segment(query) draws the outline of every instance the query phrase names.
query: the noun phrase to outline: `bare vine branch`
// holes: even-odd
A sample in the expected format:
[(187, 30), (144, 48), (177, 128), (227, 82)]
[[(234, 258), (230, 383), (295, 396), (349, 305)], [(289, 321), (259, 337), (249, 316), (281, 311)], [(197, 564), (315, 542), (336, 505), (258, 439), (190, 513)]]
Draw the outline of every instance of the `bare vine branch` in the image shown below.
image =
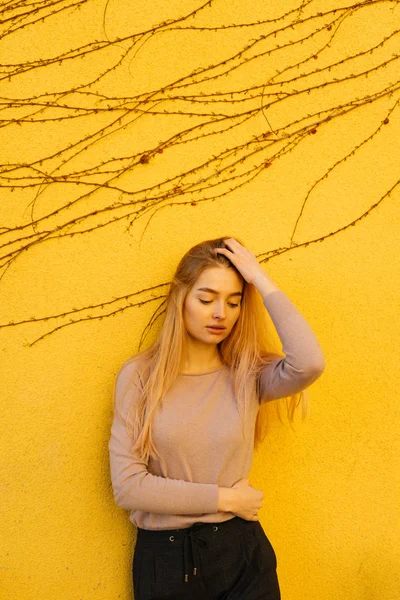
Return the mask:
[[(331, 162), (299, 199), (299, 210), (286, 247), (264, 250), (258, 257), (263, 263), (282, 253), (328, 239), (356, 225), (399, 188), (398, 172), (386, 185), (386, 191), (352, 221), (314, 239), (294, 241), (308, 201), (339, 167), (370, 147), (372, 141), (384, 137), (399, 113), (400, 91), (399, 62), (400, 0), (337, 1), (337, 6), (325, 8), (320, 0), (294, 0), (278, 12), (253, 19), (250, 6), (247, 22), (219, 22), (212, 0), (196, 4), (179, 17), (165, 18), (128, 34), (112, 34), (109, 21), (110, 3), (98, 8), (98, 27), (93, 37), (70, 48), (67, 35), (53, 55), (43, 56), (25, 50), (19, 62), (6, 56), (0, 69), (0, 134), (24, 137), (36, 132), (37, 144), (17, 157), (11, 154), (0, 163), (0, 189), (29, 209), (29, 217), (14, 223), (6, 217), (0, 228), (0, 284), (5, 285), (4, 276), (23, 254), (39, 245), (79, 235), (89, 236), (114, 223), (125, 221), (127, 235), (138, 222), (144, 222), (140, 243), (155, 215), (169, 207), (184, 206), (190, 211), (203, 202), (216, 202), (261, 178), (268, 177), (278, 163), (296, 152), (311, 152), (309, 141), (335, 128), (339, 131), (350, 114), (360, 119), (370, 105), (380, 114), (379, 122), (371, 124), (367, 133), (354, 138), (351, 148)], [(213, 41), (213, 48), (221, 39), (228, 40), (226, 53), (209, 53), (209, 62), (199, 59), (196, 67), (183, 68), (161, 81), (149, 79), (148, 90), (130, 85), (134, 68), (158, 40), (178, 40), (189, 33)], [(14, 36), (33, 35), (36, 30), (51, 32), (56, 19), (64, 18), (66, 31), (82, 10), (94, 10), (89, 0), (58, 0), (25, 2), (10, 0), (0, 7), (0, 50), (7, 49)], [(50, 325), (33, 343), (69, 325), (93, 319), (99, 320), (154, 301), (159, 301), (139, 344), (162, 315), (166, 297), (161, 284), (97, 304), (76, 307), (56, 314), (13, 320), (0, 324), (0, 328)], [(371, 35), (371, 44), (349, 49), (339, 40), (360, 16), (381, 15), (386, 24), (380, 35)], [(144, 124), (155, 133), (160, 122), (174, 123), (168, 134), (153, 135), (143, 144), (135, 134)], [(180, 147), (187, 149), (187, 160), (174, 165), (167, 179), (159, 168)], [(106, 82), (116, 73), (126, 84), (122, 94), (112, 92)], [(135, 141), (129, 151), (122, 151), (120, 141), (127, 134)], [(52, 148), (42, 147), (40, 140), (51, 134), (55, 138)], [(136, 184), (143, 172), (151, 173), (151, 184)], [(58, 200), (44, 209), (40, 200), (55, 196)], [(210, 153), (197, 152), (206, 139)], [(51, 78), (55, 68), (68, 76)], [(20, 81), (30, 82), (23, 94)]]

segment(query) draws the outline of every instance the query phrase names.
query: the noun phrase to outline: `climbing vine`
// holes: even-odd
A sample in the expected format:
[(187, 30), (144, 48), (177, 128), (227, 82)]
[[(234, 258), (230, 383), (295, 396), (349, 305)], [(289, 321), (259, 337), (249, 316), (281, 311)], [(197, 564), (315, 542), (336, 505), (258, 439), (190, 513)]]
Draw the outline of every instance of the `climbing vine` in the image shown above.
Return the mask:
[[(367, 108), (376, 107), (367, 133), (353, 139), (341, 156), (336, 156), (298, 199), (299, 211), (285, 247), (269, 249), (257, 255), (261, 262), (299, 247), (321, 242), (356, 225), (391, 195), (398, 192), (400, 177), (395, 171), (380, 195), (354, 218), (335, 229), (303, 241), (297, 232), (309, 201), (329, 178), (387, 131), (398, 118), (400, 95), (400, 2), (396, 0), (365, 0), (361, 2), (300, 0), (283, 3), (251, 3), (243, 19), (224, 1), (165, 3), (165, 13), (154, 23), (140, 15), (140, 8), (118, 0), (68, 0), (35, 1), (9, 0), (0, 7), (1, 21), (0, 51), (5, 58), (0, 71), (0, 133), (5, 157), (0, 165), (0, 188), (4, 214), (0, 230), (0, 285), (4, 285), (4, 276), (21, 255), (39, 244), (52, 244), (58, 239), (90, 235), (117, 222), (124, 222), (129, 235), (139, 220), (143, 223), (142, 238), (154, 216), (161, 210), (183, 204), (191, 211), (200, 203), (217, 202), (270, 173), (284, 159), (299, 151), (307, 160), (314, 154), (311, 141), (341, 128), (348, 117), (363, 120)], [(2, 322), (0, 328), (16, 327), (32, 323), (48, 323), (48, 328), (31, 345), (64, 327), (87, 320), (101, 319), (153, 301), (157, 305), (148, 327), (163, 313), (167, 282), (95, 304), (74, 307), (61, 313)], [(152, 76), (152, 54), (163, 60), (163, 47), (178, 53), (192, 39), (194, 50), (187, 58), (158, 71), (158, 76)], [(149, 68), (147, 87), (136, 82), (137, 69), (142, 73)], [(20, 147), (7, 148), (7, 139), (21, 139)], [(353, 32), (364, 32), (359, 40)]]

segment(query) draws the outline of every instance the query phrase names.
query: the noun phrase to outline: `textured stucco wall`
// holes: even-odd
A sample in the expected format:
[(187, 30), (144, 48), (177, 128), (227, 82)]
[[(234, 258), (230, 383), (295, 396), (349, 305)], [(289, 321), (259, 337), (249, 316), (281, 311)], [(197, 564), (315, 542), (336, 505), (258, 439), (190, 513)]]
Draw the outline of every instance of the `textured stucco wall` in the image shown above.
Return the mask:
[[(238, 236), (257, 254), (271, 252), (263, 266), (308, 319), (324, 351), (327, 367), (322, 377), (310, 388), (311, 417), (291, 430), (275, 421), (260, 453), (255, 454), (250, 480), (266, 493), (260, 519), (277, 552), (282, 595), (285, 600), (398, 600), (400, 586), (399, 449), (398, 364), (400, 264), (398, 167), (400, 130), (397, 50), (400, 10), (397, 2), (373, 2), (345, 11), (345, 2), (277, 2), (212, 2), (187, 20), (170, 22), (200, 7), (195, 1), (141, 3), (105, 2), (85, 2), (40, 21), (44, 12), (6, 22), (0, 46), (9, 76), (2, 79), (1, 177), (0, 197), (2, 253), (0, 289), (1, 395), (0, 541), (1, 597), (8, 600), (111, 600), (132, 598), (130, 573), (135, 534), (125, 512), (114, 506), (109, 476), (107, 446), (112, 414), (111, 399), (114, 376), (123, 361), (136, 352), (141, 334), (166, 287), (162, 286), (124, 300), (125, 296), (167, 282), (182, 254), (197, 241), (222, 235)], [(211, 135), (163, 147), (163, 141), (218, 114), (233, 115), (267, 105), (268, 92), (287, 97), (234, 128), (218, 134), (216, 124), (198, 130)], [(152, 93), (202, 67), (225, 61), (261, 35), (269, 34), (257, 60), (255, 49), (227, 64), (228, 75), (169, 90), (169, 99)], [(61, 60), (60, 55), (89, 43), (108, 39), (116, 42), (78, 57)], [(229, 103), (229, 93), (213, 105), (187, 98), (247, 89), (237, 103)], [(149, 205), (159, 191), (146, 189), (160, 183), (161, 204)], [(83, 139), (108, 126), (89, 146)], [(118, 113), (105, 110), (121, 105), (121, 97), (130, 100)], [(279, 70), (282, 85), (273, 87), (271, 79)], [(307, 133), (293, 134), (300, 119)], [(144, 32), (130, 48), (128, 36)], [(249, 89), (264, 84), (263, 97)], [(210, 166), (178, 178), (203, 163)], [(23, 73), (12, 70), (17, 63), (26, 64)], [(217, 162), (213, 158), (228, 149), (232, 151)], [(162, 21), (167, 23), (154, 34), (150, 30)], [(315, 72), (303, 81), (294, 77)], [(129, 303), (150, 301), (134, 308)], [(221, 29), (230, 24), (247, 26)]]

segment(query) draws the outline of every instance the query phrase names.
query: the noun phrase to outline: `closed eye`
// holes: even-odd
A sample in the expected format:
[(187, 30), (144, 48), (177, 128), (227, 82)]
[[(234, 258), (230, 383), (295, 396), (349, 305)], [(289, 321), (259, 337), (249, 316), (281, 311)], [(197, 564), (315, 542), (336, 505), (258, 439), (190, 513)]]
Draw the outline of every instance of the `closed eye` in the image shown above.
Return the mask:
[[(201, 303), (205, 304), (209, 304), (213, 301), (207, 301), (200, 299), (199, 299)], [(240, 304), (228, 303), (231, 308), (240, 306), (238, 305)]]

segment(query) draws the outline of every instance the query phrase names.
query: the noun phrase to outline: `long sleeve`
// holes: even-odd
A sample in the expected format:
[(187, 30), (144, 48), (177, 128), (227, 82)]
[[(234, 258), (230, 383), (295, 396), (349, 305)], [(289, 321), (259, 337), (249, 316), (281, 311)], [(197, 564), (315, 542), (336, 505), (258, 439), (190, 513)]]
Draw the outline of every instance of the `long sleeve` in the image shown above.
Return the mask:
[(214, 484), (190, 482), (153, 475), (148, 472), (148, 465), (132, 452), (132, 448), (134, 441), (128, 432), (127, 427), (131, 404), (137, 402), (141, 391), (136, 363), (132, 363), (121, 369), (116, 381), (115, 392), (116, 407), (114, 413), (109, 444), (110, 464), (112, 485), (116, 504), (123, 508), (131, 510), (140, 510), (153, 513), (176, 515), (212, 513), (216, 513), (218, 509), (218, 485)]
[(266, 295), (263, 299), (264, 305), (268, 311), (276, 329), (282, 344), (282, 349), (286, 356), (276, 360), (265, 366), (259, 378), (259, 386), (260, 402), (286, 397), (297, 393), (311, 385), (323, 373), (325, 366), (325, 360), (317, 339), (310, 326), (305, 319), (283, 291), (277, 290)]

